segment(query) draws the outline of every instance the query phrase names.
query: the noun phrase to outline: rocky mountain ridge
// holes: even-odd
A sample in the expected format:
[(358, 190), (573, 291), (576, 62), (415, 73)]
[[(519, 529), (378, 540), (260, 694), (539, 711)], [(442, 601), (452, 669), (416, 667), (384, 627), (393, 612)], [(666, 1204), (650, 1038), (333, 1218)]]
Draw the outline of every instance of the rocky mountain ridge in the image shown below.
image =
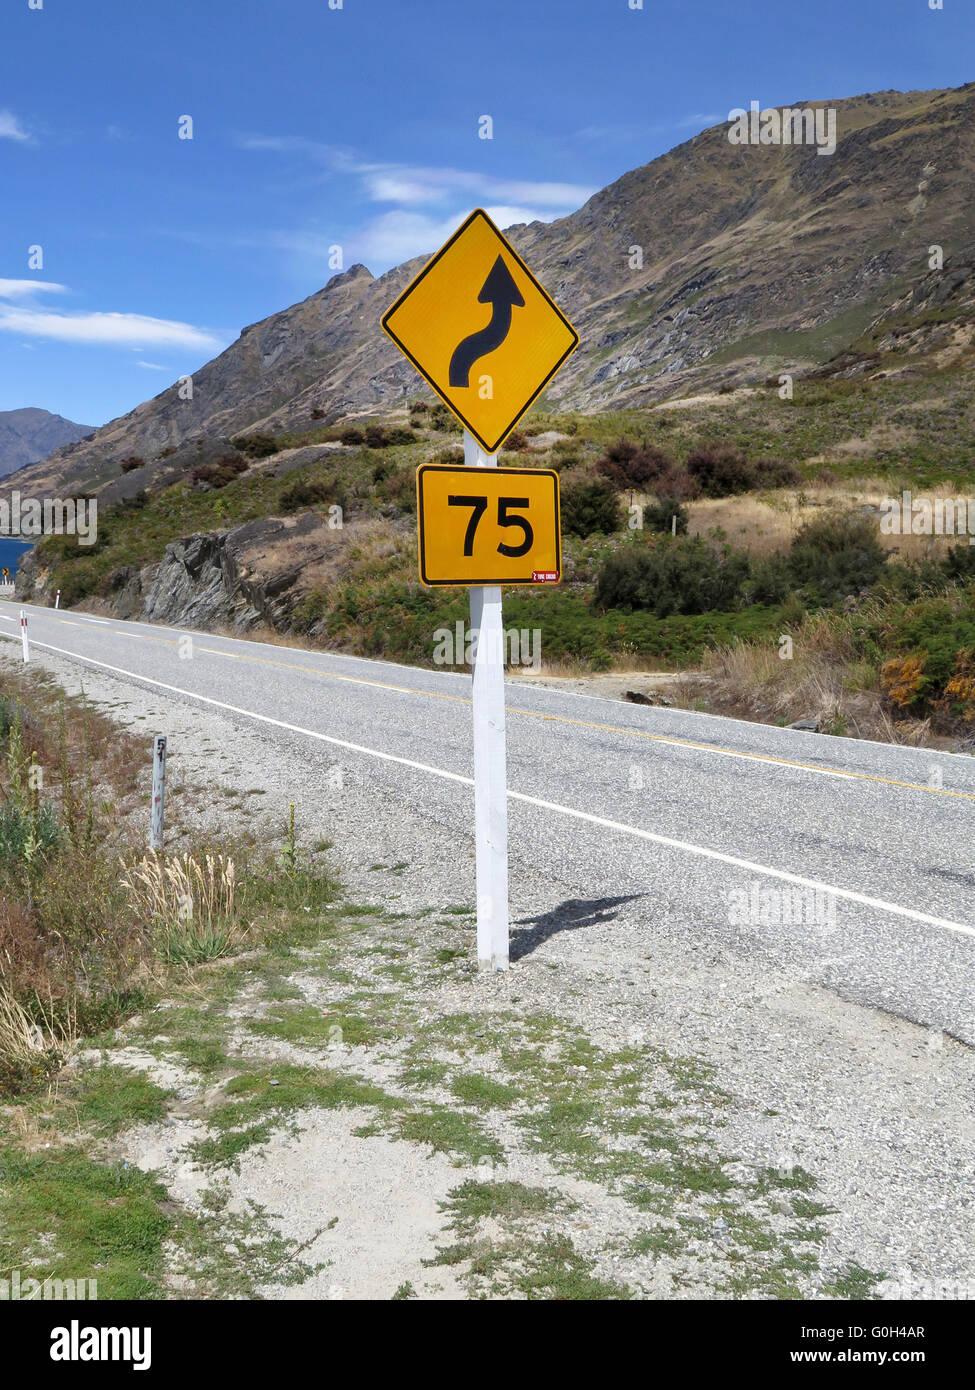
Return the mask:
[(41, 408), (29, 407), (10, 411), (0, 411), (0, 477), (4, 477), (32, 463), (42, 460), (61, 446), (75, 442), (94, 433), (94, 427), (79, 424)]
[[(586, 410), (651, 404), (667, 397), (764, 378), (772, 372), (813, 370), (853, 342), (927, 275), (929, 246), (939, 244), (948, 259), (970, 244), (975, 213), (975, 84), (937, 92), (886, 92), (837, 101), (837, 151), (825, 158), (812, 146), (733, 145), (726, 125), (716, 126), (611, 184), (568, 218), (509, 229), (510, 240), (580, 331), (581, 346), (549, 388), (546, 404)], [(142, 457), (150, 476), (164, 453), (195, 439), (257, 430), (276, 433), (389, 409), (427, 390), (381, 331), (379, 318), (428, 258), (419, 257), (376, 278), (361, 264), (340, 273), (308, 299), (243, 330), (238, 341), (195, 374), (191, 401), (174, 385), (82, 443), (69, 444), (22, 475), (37, 491), (100, 490), (117, 477), (123, 457)]]

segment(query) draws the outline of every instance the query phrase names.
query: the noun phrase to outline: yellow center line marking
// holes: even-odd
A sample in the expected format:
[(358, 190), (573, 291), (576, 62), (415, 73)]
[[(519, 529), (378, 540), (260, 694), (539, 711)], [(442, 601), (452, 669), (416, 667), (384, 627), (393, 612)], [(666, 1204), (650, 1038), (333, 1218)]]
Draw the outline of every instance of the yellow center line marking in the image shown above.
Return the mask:
[[(866, 781), (905, 789), (975, 801), (975, 794), (843, 769), (821, 767), (804, 762), (706, 744), (647, 732), (515, 707), (508, 707), (506, 713), (638, 738), (667, 745), (806, 771), (814, 774)], [(470, 698), (430, 691), (312, 668), (303, 665), (241, 653), (230, 653), (197, 645), (194, 650), (299, 672), (308, 675), (443, 701), (471, 705)], [(177, 647), (178, 641), (112, 627), (111, 632), (132, 638)], [(54, 621), (91, 631), (82, 624), (57, 616)]]

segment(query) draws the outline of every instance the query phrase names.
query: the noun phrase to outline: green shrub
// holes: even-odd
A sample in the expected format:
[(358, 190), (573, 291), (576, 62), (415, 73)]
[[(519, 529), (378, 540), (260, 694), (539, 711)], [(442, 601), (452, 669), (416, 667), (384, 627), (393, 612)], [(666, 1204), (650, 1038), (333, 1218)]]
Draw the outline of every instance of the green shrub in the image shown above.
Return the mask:
[(142, 510), (149, 503), (149, 497), (148, 492), (144, 489), (142, 489), (130, 497), (123, 498), (118, 505), (121, 511), (126, 512)]
[[(750, 577), (743, 587), (743, 595), (747, 602), (770, 606), (786, 603), (793, 593), (793, 581), (787, 557), (776, 553), (765, 558), (752, 560)], [(800, 597), (793, 595), (794, 620), (800, 620), (804, 610)]]
[(619, 530), (623, 524), (623, 517), (616, 489), (607, 478), (589, 478), (584, 476), (566, 483), (561, 490), (561, 517), (563, 532), (583, 537), (596, 533), (608, 534)]
[(56, 570), (52, 578), (52, 586), (61, 590), (61, 608), (71, 607), (88, 597), (97, 593), (100, 578), (98, 569), (92, 561), (74, 563), (69, 567)]
[(431, 427), (439, 431), (456, 432), (460, 433), (463, 427), (450, 410), (442, 402), (438, 402), (431, 409), (429, 418)]
[(888, 555), (881, 544), (876, 523), (868, 517), (851, 513), (827, 515), (805, 524), (794, 537), (789, 559), (789, 568), (794, 582), (819, 601), (830, 603), (849, 595), (856, 595), (876, 582), (884, 569)]
[(564, 470), (568, 470), (579, 467), (583, 461), (579, 453), (559, 452), (553, 454), (547, 462), (545, 466), (560, 473)]
[(377, 494), (383, 501), (396, 506), (399, 511), (406, 513), (416, 513), (416, 489), (415, 474), (412, 469), (391, 469), (388, 475), (384, 476), (377, 487)]
[(970, 591), (962, 594), (945, 594), (924, 598), (905, 606), (896, 605), (887, 614), (881, 630), (881, 641), (886, 651), (907, 655), (923, 655), (923, 676), (918, 686), (914, 703), (919, 704), (941, 694), (954, 673), (960, 653), (975, 646), (975, 595)]
[(329, 484), (323, 481), (298, 480), (282, 493), (279, 502), (280, 511), (287, 513), (291, 513), (318, 505), (331, 502), (333, 498), (333, 490)]
[(665, 498), (657, 503), (645, 507), (643, 516), (644, 530), (656, 533), (674, 533), (674, 523), (676, 517), (676, 535), (686, 534), (688, 529), (689, 515), (685, 507), (675, 498)]
[(274, 454), (284, 447), (283, 442), (273, 436), (266, 433), (257, 433), (250, 435), (239, 435), (231, 441), (236, 450), (253, 458), (263, 458)]
[(944, 575), (953, 583), (962, 583), (975, 579), (975, 545), (964, 543), (950, 547), (948, 553), (941, 561), (939, 567)]
[(0, 860), (11, 861), (24, 861), (37, 854), (44, 855), (59, 845), (61, 833), (57, 815), (50, 805), (42, 803), (36, 812), (23, 809), (11, 800), (0, 806)]
[(600, 609), (646, 610), (659, 618), (674, 614), (699, 614), (733, 607), (742, 599), (750, 568), (748, 554), (725, 547), (719, 551), (699, 538), (661, 539), (652, 545), (644, 546), (636, 542), (623, 546), (605, 560), (597, 580), (593, 603)]

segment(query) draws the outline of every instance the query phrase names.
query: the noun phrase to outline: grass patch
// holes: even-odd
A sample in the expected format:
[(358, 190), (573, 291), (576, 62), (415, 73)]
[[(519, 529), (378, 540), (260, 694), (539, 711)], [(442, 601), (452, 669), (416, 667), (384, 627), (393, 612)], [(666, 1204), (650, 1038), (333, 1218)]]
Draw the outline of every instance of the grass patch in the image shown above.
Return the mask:
[(96, 1278), (99, 1299), (145, 1300), (165, 1297), (163, 1247), (175, 1224), (168, 1210), (168, 1193), (155, 1177), (129, 1165), (104, 1165), (72, 1152), (52, 1152), (32, 1156), (6, 1148), (0, 1154), (0, 1267), (20, 1269), (22, 1278)]
[(549, 1189), (528, 1186), (514, 1181), (481, 1182), (470, 1180), (451, 1191), (441, 1208), (450, 1214), (452, 1228), (460, 1235), (469, 1236), (474, 1233), (479, 1222), (486, 1218), (510, 1224), (528, 1217), (535, 1218), (575, 1209), (578, 1204), (562, 1195)]
[(507, 1109), (519, 1099), (520, 1093), (516, 1087), (478, 1074), (469, 1073), (456, 1076), (451, 1085), (451, 1091), (465, 1104), (485, 1108)]
[(58, 1090), (59, 1106), (69, 1106), (72, 1124), (99, 1137), (112, 1137), (136, 1125), (156, 1123), (165, 1117), (173, 1094), (159, 1086), (143, 1073), (118, 1064), (90, 1065), (78, 1075), (71, 1074), (61, 1080)]
[(236, 1162), (242, 1153), (256, 1144), (266, 1142), (280, 1125), (289, 1123), (303, 1110), (313, 1108), (330, 1109), (364, 1107), (391, 1108), (399, 1103), (379, 1088), (349, 1074), (282, 1064), (265, 1070), (244, 1072), (234, 1078), (223, 1088), (223, 1100), (208, 1116), (208, 1124), (216, 1133), (195, 1143), (190, 1150), (197, 1162), (226, 1167)]
[(474, 1164), (484, 1158), (501, 1161), (505, 1154), (500, 1143), (489, 1135), (475, 1117), (457, 1111), (435, 1106), (427, 1109), (410, 1111), (396, 1118), (396, 1132), (400, 1138), (415, 1143), (429, 1145), (434, 1152), (442, 1152)]
[(362, 1017), (333, 1010), (324, 1013), (312, 1005), (299, 1006), (286, 1006), (276, 1009), (271, 1017), (251, 1021), (247, 1024), (251, 1031), (264, 1036), (272, 1036), (288, 1042), (335, 1046), (369, 1046), (381, 1036), (387, 1036), (388, 1030), (382, 1024)]
[(824, 1288), (824, 1294), (839, 1299), (862, 1300), (871, 1300), (879, 1298), (877, 1286), (884, 1282), (886, 1275), (870, 1271), (853, 1262), (848, 1262), (843, 1268)]

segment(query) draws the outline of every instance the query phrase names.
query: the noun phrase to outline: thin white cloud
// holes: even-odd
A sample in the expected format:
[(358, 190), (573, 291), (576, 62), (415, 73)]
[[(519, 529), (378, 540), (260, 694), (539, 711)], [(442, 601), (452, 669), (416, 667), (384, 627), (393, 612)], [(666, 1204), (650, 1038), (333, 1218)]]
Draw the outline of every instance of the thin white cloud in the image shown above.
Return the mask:
[(23, 142), (29, 140), (30, 136), (17, 117), (8, 109), (2, 109), (0, 113), (0, 138), (10, 139)]
[(573, 211), (587, 201), (596, 190), (588, 186), (560, 182), (508, 180), (476, 172), (449, 168), (440, 169), (389, 165), (362, 169), (366, 191), (372, 201), (414, 205), (433, 205), (447, 201), (456, 202), (459, 194), (470, 194), (475, 201), (535, 206), (556, 210)]
[(143, 315), (107, 312), (60, 314), (31, 308), (0, 305), (0, 330), (69, 343), (108, 346), (160, 346), (191, 350), (210, 350), (224, 345), (213, 335), (186, 323), (155, 318)]
[(59, 283), (20, 279), (10, 279), (0, 278), (0, 299), (18, 299), (41, 293), (67, 293), (67, 287)]
[(417, 166), (385, 161), (365, 161), (353, 151), (300, 137), (251, 135), (237, 140), (244, 149), (299, 156), (325, 169), (328, 177), (345, 176), (357, 182), (359, 198), (370, 204), (387, 205), (387, 209), (346, 235), (326, 236), (310, 230), (264, 232), (263, 239), (313, 263), (329, 259), (334, 241), (342, 242), (348, 264), (358, 260), (380, 271), (436, 249), (475, 206), (483, 206), (501, 228), (536, 221), (547, 222), (580, 208), (597, 190), (586, 185), (551, 181), (508, 179), (476, 171), (446, 167)]
[(163, 365), (158, 364), (141, 360), (139, 360), (136, 365), (142, 368), (150, 370), (167, 372), (171, 370), (171, 369)]
[(353, 150), (304, 139), (300, 136), (250, 135), (237, 140), (244, 150), (267, 150), (272, 153), (301, 154), (324, 166), (332, 174), (347, 174), (358, 179), (364, 197), (372, 203), (393, 203), (402, 208), (455, 206), (458, 202), (512, 204), (518, 207), (548, 207), (548, 218), (562, 210), (570, 214), (598, 191), (583, 183), (560, 183), (527, 179), (507, 179), (475, 171), (363, 160)]
[[(417, 256), (435, 251), (457, 228), (472, 209), (466, 207), (461, 211), (439, 219), (422, 212), (397, 210), (381, 214), (358, 233), (347, 239), (350, 252), (349, 259), (379, 266), (393, 266)], [(497, 205), (486, 204), (485, 210), (495, 223), (503, 229), (518, 224), (549, 220), (552, 212), (507, 204)]]
[(247, 150), (297, 154), (305, 156), (336, 171), (355, 170), (360, 163), (353, 151), (346, 147), (335, 146), (301, 137), (257, 136), (238, 137), (236, 142), (239, 148)]

